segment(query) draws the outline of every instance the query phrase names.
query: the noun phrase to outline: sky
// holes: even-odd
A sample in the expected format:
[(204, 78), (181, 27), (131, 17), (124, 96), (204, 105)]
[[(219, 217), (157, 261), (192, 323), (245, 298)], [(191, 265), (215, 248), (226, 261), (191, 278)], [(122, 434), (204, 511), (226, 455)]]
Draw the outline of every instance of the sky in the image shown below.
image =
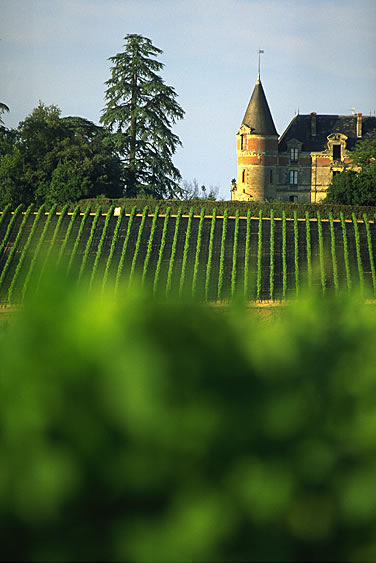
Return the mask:
[(110, 57), (122, 51), (126, 34), (136, 33), (149, 38), (164, 53), (157, 58), (165, 65), (160, 73), (167, 85), (174, 87), (186, 116), (172, 128), (182, 142), (173, 159), (184, 180), (217, 187), (219, 198), (230, 199), (230, 180), (236, 176), (235, 136), (240, 125), (257, 78), (258, 49), (265, 50), (261, 57), (261, 79), (278, 133), (282, 134), (296, 113), (351, 114), (353, 109), (366, 115), (376, 112), (376, 0), (65, 0), (0, 0), (0, 101), (7, 104), (11, 111), (4, 115), (5, 126), (13, 129), (41, 102), (59, 106), (63, 116), (77, 115), (98, 123), (104, 106), (105, 81), (110, 77)]

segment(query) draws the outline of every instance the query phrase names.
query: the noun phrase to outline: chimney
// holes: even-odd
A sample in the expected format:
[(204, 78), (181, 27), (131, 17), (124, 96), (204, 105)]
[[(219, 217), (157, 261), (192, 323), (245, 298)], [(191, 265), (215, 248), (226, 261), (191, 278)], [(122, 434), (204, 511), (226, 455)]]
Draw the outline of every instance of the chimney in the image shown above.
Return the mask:
[(356, 129), (357, 137), (360, 138), (362, 137), (362, 113), (358, 113), (356, 114), (357, 118)]
[(317, 116), (316, 112), (311, 112), (311, 134), (312, 136), (316, 136), (317, 134), (317, 122), (316, 118)]

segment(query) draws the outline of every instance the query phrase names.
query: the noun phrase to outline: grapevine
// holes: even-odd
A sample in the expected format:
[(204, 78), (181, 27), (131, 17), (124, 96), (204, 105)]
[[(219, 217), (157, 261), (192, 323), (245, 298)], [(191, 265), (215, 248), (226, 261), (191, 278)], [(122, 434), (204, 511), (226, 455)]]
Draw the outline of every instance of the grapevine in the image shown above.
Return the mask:
[(298, 236), (298, 226), (297, 213), (298, 212), (294, 211), (294, 251), (295, 273), (295, 278), (296, 296), (298, 296), (299, 292), (299, 250), (298, 241), (299, 243)]
[(371, 236), (370, 227), (367, 215), (365, 213), (363, 216), (366, 230), (367, 239), (367, 243), (369, 255), (370, 264), (372, 277), (373, 291), (374, 296), (376, 292), (376, 282), (375, 267), (373, 253), (372, 243)]
[(244, 281), (243, 294), (245, 299), (249, 298), (248, 297), (249, 273), (249, 264), (250, 244), (251, 222), (251, 212), (249, 209), (247, 213), (246, 236), (245, 252), (244, 267)]
[(148, 206), (146, 206), (143, 210), (140, 226), (138, 232), (136, 243), (129, 276), (128, 285), (130, 285), (132, 281), (136, 265), (137, 258), (139, 253), (139, 250), (141, 242), (142, 235), (144, 228), (145, 223), (148, 212)]
[(204, 221), (205, 210), (203, 207), (201, 210), (198, 232), (196, 247), (195, 261), (194, 265), (192, 285), (192, 296), (195, 298), (197, 290), (197, 279), (199, 266), (199, 262), (201, 247), (202, 233)]
[(136, 212), (136, 205), (132, 209), (128, 222), (126, 235), (124, 239), (121, 256), (119, 262), (115, 282), (115, 295), (117, 294), (121, 275), (123, 270), (126, 252), (130, 236), (131, 230)]
[(99, 220), (101, 214), (101, 210), (102, 210), (101, 206), (98, 206), (96, 213), (93, 220), (90, 233), (85, 249), (79, 273), (78, 280), (79, 281), (81, 280), (86, 264), (89, 254), (90, 249), (95, 232), (97, 224)]
[(312, 254), (311, 243), (310, 224), (310, 220), (308, 212), (308, 210), (305, 215), (306, 219), (306, 243), (307, 261), (308, 283), (308, 287), (311, 288), (312, 286)]
[(274, 238), (275, 224), (274, 219), (274, 215), (273, 208), (270, 213), (270, 285), (270, 299), (273, 299), (274, 295), (274, 247), (275, 243)]
[(333, 270), (333, 280), (336, 293), (338, 293), (339, 289), (338, 275), (337, 262), (336, 253), (335, 238), (335, 234), (333, 220), (333, 216), (331, 212), (329, 214), (329, 219), (331, 239), (331, 250)]
[(360, 290), (363, 295), (364, 287), (364, 275), (361, 257), (359, 231), (357, 217), (356, 219), (355, 213), (352, 213), (352, 217), (353, 221), (354, 231), (356, 247), (356, 251), (358, 270), (359, 274), (360, 286)]
[(22, 293), (22, 300), (24, 300), (31, 277), (37, 260), (46, 235), (53, 216), (55, 215), (57, 205), (55, 204), (49, 212), (44, 226), (36, 248), (34, 253), (25, 279), (23, 288)]
[(233, 299), (236, 291), (237, 269), (236, 270), (237, 263), (238, 237), (239, 225), (239, 210), (236, 210), (235, 224), (234, 229), (234, 235), (233, 254), (232, 267), (231, 290), (231, 295)]
[(159, 214), (159, 207), (157, 206), (154, 211), (154, 215), (151, 227), (151, 229), (147, 245), (147, 249), (143, 267), (143, 271), (141, 281), (142, 286), (144, 286), (149, 264), (152, 251), (154, 236), (158, 220)]
[(1, 213), (0, 218), (0, 228), (7, 217), (11, 206), (9, 205), (11, 204), (7, 204), (6, 206)]
[(349, 261), (348, 249), (347, 234), (346, 225), (342, 211), (340, 215), (341, 221), (342, 233), (343, 237), (344, 259), (346, 275), (347, 288), (349, 292), (350, 291), (352, 286), (351, 275)]
[(36, 229), (38, 225), (43, 212), (44, 212), (45, 205), (42, 205), (39, 209), (33, 222), (33, 224), (28, 237), (24, 246), (12, 280), (8, 292), (8, 302), (11, 303), (12, 301), (14, 291), (17, 280), (22, 268), (23, 264), (28, 252), (33, 237)]
[(161, 243), (160, 242), (159, 254), (155, 274), (153, 288), (153, 293), (156, 294), (160, 273), (161, 266), (166, 239), (168, 225), (169, 219), (171, 213), (171, 209), (172, 208), (168, 207), (166, 212), (162, 234)]
[(257, 299), (260, 299), (261, 291), (261, 270), (262, 248), (262, 210), (260, 210), (259, 214), (258, 237), (257, 261), (257, 274), (256, 291), (256, 295)]
[(27, 210), (24, 216), (16, 237), (9, 254), (0, 277), (0, 289), (4, 281), (6, 275), (10, 266), (14, 255), (17, 249), (22, 235), (26, 224), (34, 206), (32, 203)]
[(166, 297), (170, 294), (172, 282), (172, 278), (173, 268), (176, 251), (178, 236), (180, 221), (182, 213), (182, 209), (179, 207), (177, 216), (176, 220), (174, 236), (172, 246), (171, 254), (170, 258), (167, 278), (166, 289)]
[(213, 211), (211, 225), (210, 235), (209, 240), (208, 259), (206, 268), (205, 289), (205, 299), (208, 300), (209, 294), (209, 289), (210, 279), (212, 264), (213, 250), (214, 236), (216, 220), (216, 210), (214, 207)]
[[(79, 246), (80, 240), (88, 217), (90, 212), (90, 207), (88, 207), (85, 212), (82, 218), (78, 233), (73, 247), (68, 265), (67, 271), (68, 275), (70, 271)], [(73, 226), (74, 217), (78, 214), (79, 208), (77, 208), (72, 216), (71, 221), (67, 230), (66, 236), (62, 247), (60, 253), (58, 262), (62, 256), (69, 237), (70, 232)]]
[(182, 267), (180, 279), (179, 290), (179, 295), (181, 298), (183, 291), (185, 278), (185, 274), (188, 256), (189, 247), (191, 231), (192, 221), (194, 210), (192, 206), (190, 209), (187, 228), (186, 233), (184, 249), (183, 254)]
[(105, 223), (102, 232), (95, 259), (93, 266), (89, 284), (89, 290), (91, 289), (93, 284), (98, 267), (101, 257), (106, 236), (109, 225), (114, 209), (115, 205), (112, 205), (107, 213)]
[(113, 257), (115, 251), (116, 245), (118, 238), (121, 222), (124, 215), (124, 208), (121, 208), (117, 220), (112, 240), (111, 245), (110, 251), (107, 259), (103, 278), (102, 285), (102, 295), (106, 286)]
[(318, 237), (319, 241), (319, 245), (320, 267), (321, 279), (322, 291), (324, 295), (326, 292), (326, 280), (325, 265), (325, 261), (323, 241), (323, 237), (322, 228), (321, 217), (319, 212), (317, 212)]
[(13, 215), (10, 220), (5, 233), (2, 241), (0, 245), (0, 257), (7, 242), (12, 229), (15, 222), (22, 209), (23, 205), (21, 203), (16, 209)]
[(218, 300), (221, 300), (222, 296), (223, 283), (224, 269), (224, 264), (225, 246), (227, 230), (228, 216), (228, 209), (226, 208), (224, 213), (222, 229), (221, 245), (220, 260), (219, 272), (218, 285), (218, 291), (217, 296)]

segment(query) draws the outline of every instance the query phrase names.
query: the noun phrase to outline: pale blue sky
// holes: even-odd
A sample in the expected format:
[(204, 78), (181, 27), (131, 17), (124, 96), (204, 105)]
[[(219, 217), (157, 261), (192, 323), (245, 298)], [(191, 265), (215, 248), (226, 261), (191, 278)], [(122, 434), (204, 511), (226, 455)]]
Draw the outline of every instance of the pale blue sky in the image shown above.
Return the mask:
[(296, 111), (341, 114), (351, 114), (351, 107), (365, 114), (376, 111), (376, 0), (200, 0), (0, 0), (1, 17), (0, 26), (0, 100), (8, 104), (12, 111), (4, 117), (7, 127), (15, 127), (41, 100), (45, 103), (59, 105), (63, 115), (79, 115), (98, 123), (104, 104), (104, 83), (109, 77), (109, 57), (122, 50), (124, 36), (130, 32), (147, 36), (164, 51), (160, 59), (165, 65), (162, 75), (167, 84), (174, 86), (186, 116), (174, 129), (184, 143), (173, 159), (185, 179), (220, 187), (220, 197), (228, 199), (231, 178), (236, 176), (235, 135), (242, 119), (257, 77), (257, 49), (262, 48), (262, 81), (278, 133), (282, 134)]

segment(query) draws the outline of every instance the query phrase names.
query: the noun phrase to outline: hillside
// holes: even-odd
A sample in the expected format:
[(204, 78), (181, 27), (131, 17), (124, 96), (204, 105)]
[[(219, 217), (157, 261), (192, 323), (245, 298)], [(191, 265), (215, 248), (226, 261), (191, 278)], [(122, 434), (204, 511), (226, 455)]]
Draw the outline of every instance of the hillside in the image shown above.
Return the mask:
[(181, 208), (172, 214), (170, 207), (162, 214), (149, 213), (147, 206), (141, 213), (121, 207), (121, 215), (103, 214), (99, 208), (95, 213), (64, 210), (60, 213), (30, 210), (10, 212), (6, 209), (0, 216), (0, 302), (14, 304), (22, 302), (26, 294), (36, 288), (48, 260), (62, 265), (89, 286), (114, 284), (118, 291), (139, 277), (157, 293), (193, 296), (200, 300), (218, 301), (227, 300), (239, 294), (247, 300), (259, 300), (294, 298), (305, 285), (323, 292), (361, 286), (367, 296), (373, 296), (376, 288), (374, 257), (376, 245), (376, 228), (373, 220), (345, 219), (322, 218), (319, 213), (315, 218), (281, 217), (267, 217), (241, 216), (239, 209), (233, 217), (226, 209), (223, 215), (183, 213)]

